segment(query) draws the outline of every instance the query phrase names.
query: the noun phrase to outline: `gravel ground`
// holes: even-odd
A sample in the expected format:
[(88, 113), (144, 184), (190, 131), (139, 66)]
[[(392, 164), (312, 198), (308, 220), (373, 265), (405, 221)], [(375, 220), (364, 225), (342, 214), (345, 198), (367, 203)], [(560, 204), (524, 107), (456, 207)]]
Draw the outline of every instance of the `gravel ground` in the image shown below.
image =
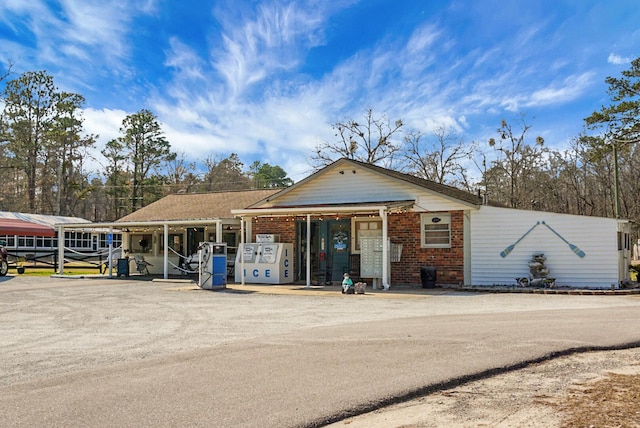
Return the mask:
[[(248, 287), (213, 293), (203, 291), (189, 284), (141, 281), (57, 279), (56, 278), (26, 277), (6, 277), (0, 284), (0, 362), (0, 385), (26, 381), (31, 378), (187, 351), (196, 350), (227, 343), (317, 327), (346, 325), (419, 316), (524, 311), (540, 308), (595, 308), (608, 305), (607, 300), (584, 296), (525, 296), (434, 291), (429, 294), (397, 294), (380, 292), (363, 296), (340, 296), (336, 290), (304, 290), (305, 298), (295, 294), (271, 294), (255, 293)], [(635, 305), (637, 300), (629, 300), (629, 305)]]
[[(522, 311), (587, 309), (611, 306), (640, 306), (638, 297), (559, 296), (464, 293), (441, 290), (411, 293), (368, 293), (364, 296), (342, 296), (334, 289), (303, 290), (271, 288), (275, 294), (266, 294), (250, 287), (234, 287), (222, 292), (205, 292), (191, 285), (119, 280), (76, 280), (29, 277), (5, 277), (0, 283), (0, 386), (14, 386), (67, 374), (200, 350), (227, 344), (323, 327), (347, 325), (351, 330), (361, 323), (374, 323), (413, 317), (502, 313), (517, 313)], [(364, 427), (514, 426), (637, 426), (640, 349), (622, 351), (596, 352), (568, 356), (433, 394), (411, 401), (339, 422), (333, 426)]]

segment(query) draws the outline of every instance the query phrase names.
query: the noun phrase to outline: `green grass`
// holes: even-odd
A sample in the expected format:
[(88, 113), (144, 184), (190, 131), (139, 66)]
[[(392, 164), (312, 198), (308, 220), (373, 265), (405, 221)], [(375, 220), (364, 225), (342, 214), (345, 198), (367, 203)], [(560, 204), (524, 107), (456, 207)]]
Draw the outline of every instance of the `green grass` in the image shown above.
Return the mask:
[[(19, 274), (16, 269), (9, 269), (9, 274), (15, 276), (28, 276), (47, 277), (57, 273), (51, 268), (30, 268), (26, 267), (24, 274)], [(84, 269), (81, 268), (77, 269), (65, 269), (64, 272), (65, 275), (91, 275), (100, 274), (100, 272), (97, 268), (91, 269)]]

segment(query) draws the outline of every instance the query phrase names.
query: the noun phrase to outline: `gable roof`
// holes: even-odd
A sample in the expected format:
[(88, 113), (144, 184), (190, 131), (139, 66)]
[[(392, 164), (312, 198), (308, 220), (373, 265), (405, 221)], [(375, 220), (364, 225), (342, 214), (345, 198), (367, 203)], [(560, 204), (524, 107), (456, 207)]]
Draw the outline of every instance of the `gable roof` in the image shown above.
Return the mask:
[(190, 194), (175, 194), (169, 195), (118, 220), (118, 222), (147, 221), (188, 220), (214, 219), (233, 218), (230, 210), (244, 208), (277, 192), (277, 189), (267, 189), (265, 190), (236, 191)]
[[(454, 187), (438, 183), (411, 175), (370, 164), (346, 158), (342, 158), (329, 165), (291, 186), (252, 204), (249, 208), (257, 208), (269, 201), (275, 202), (279, 197), (284, 195), (295, 189), (300, 187), (322, 175), (328, 171), (343, 164), (354, 165), (370, 171), (375, 174), (384, 176), (410, 184), (429, 191), (437, 193), (451, 199), (455, 199), (464, 203), (477, 206), (481, 205), (482, 201), (477, 195)], [(275, 206), (279, 206), (276, 201)]]

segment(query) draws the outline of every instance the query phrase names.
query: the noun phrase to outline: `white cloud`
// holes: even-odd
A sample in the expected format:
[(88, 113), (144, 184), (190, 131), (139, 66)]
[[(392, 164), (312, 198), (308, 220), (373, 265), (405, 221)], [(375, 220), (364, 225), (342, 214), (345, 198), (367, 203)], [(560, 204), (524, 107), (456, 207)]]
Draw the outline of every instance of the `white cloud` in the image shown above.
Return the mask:
[(564, 80), (563, 84), (558, 86), (552, 85), (546, 88), (538, 90), (532, 93), (527, 102), (523, 103), (525, 107), (536, 106), (544, 106), (552, 104), (564, 103), (574, 100), (584, 93), (588, 88), (592, 82), (594, 76), (590, 71), (582, 74), (569, 76)]
[(122, 60), (128, 59), (131, 52), (129, 37), (134, 29), (131, 23), (136, 16), (153, 11), (152, 2), (141, 3), (118, 0), (106, 2), (99, 0), (62, 0), (59, 5), (53, 5), (37, 0), (27, 1), (13, 0), (8, 2), (0, 2), (0, 22), (4, 21), (16, 34), (28, 34), (27, 39), (33, 38), (32, 44), (23, 44), (21, 56), (28, 60), (32, 67), (42, 67), (51, 70), (64, 70), (64, 74), (69, 76), (89, 78), (90, 70), (94, 70), (104, 64), (109, 64), (108, 69), (120, 68)]
[[(309, 165), (300, 163), (300, 153), (310, 153), (317, 142), (331, 132), (327, 111), (335, 111), (334, 104), (344, 88), (333, 80), (311, 82), (293, 74), (310, 48), (322, 42), (322, 23), (327, 12), (296, 3), (285, 6), (261, 6), (255, 17), (245, 21), (232, 20), (230, 15), (217, 10), (217, 16), (224, 28), (222, 49), (211, 49), (208, 58), (200, 57), (199, 53), (176, 38), (170, 40), (171, 49), (166, 52), (165, 65), (173, 67), (170, 83), (149, 100), (152, 109), (163, 123), (163, 128), (174, 151), (186, 153), (190, 158), (198, 159), (235, 153), (248, 165), (256, 158), (261, 161), (283, 166), (296, 181), (309, 171)], [(252, 90), (260, 84), (260, 91)]]
[(98, 142), (97, 146), (98, 151), (102, 150), (107, 142), (120, 136), (119, 130), (122, 125), (123, 120), (129, 113), (122, 110), (102, 109), (87, 108), (83, 110), (84, 124), (85, 131), (89, 134), (98, 135)]
[(204, 79), (203, 71), (204, 61), (201, 59), (196, 51), (182, 42), (177, 37), (173, 37), (169, 40), (170, 46), (170, 50), (165, 53), (167, 57), (165, 61), (165, 66), (170, 67), (176, 70), (176, 76), (182, 79)]
[(223, 26), (224, 32), (221, 38), (223, 48), (214, 50), (212, 55), (214, 66), (220, 75), (224, 77), (232, 97), (241, 96), (247, 88), (263, 80), (274, 73), (293, 69), (300, 63), (308, 49), (322, 43), (323, 38), (321, 30), (324, 16), (320, 8), (297, 3), (282, 5), (277, 3), (272, 5), (260, 4), (255, 18), (239, 22), (230, 18), (227, 14), (218, 10), (217, 17)]
[(122, 121), (128, 113), (121, 110), (85, 108), (82, 112), (84, 119), (83, 125), (86, 133), (97, 136), (96, 145), (89, 153), (89, 158), (83, 160), (83, 166), (86, 170), (98, 175), (102, 175), (104, 161), (101, 152), (104, 148), (107, 142), (120, 136), (119, 130), (122, 125)]
[(621, 56), (613, 53), (610, 53), (607, 60), (608, 63), (618, 65), (626, 64), (630, 64), (631, 60), (630, 58)]
[(128, 24), (135, 9), (132, 10), (131, 6), (120, 2), (112, 2), (81, 0), (64, 0), (62, 3), (65, 22), (60, 24), (61, 38), (65, 45), (81, 46), (84, 50), (90, 47), (97, 47), (105, 55), (112, 58), (120, 58), (126, 56), (128, 52), (126, 37), (129, 28)]
[(47, 7), (43, 1), (39, 0), (28, 1), (18, 0), (6, 0), (0, 3), (0, 20), (6, 24), (15, 31), (19, 25), (24, 23), (24, 19), (15, 19), (18, 17), (23, 18), (27, 17), (27, 21), (31, 21), (33, 17), (37, 17), (41, 15), (48, 15)]

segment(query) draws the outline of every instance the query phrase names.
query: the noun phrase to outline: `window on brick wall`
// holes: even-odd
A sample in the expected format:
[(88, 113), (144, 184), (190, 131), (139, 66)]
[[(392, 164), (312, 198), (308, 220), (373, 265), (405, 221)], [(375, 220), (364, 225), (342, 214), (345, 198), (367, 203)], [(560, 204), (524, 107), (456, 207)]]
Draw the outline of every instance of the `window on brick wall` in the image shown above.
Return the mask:
[(451, 244), (451, 217), (449, 213), (430, 213), (421, 215), (421, 246), (424, 248), (450, 248)]

